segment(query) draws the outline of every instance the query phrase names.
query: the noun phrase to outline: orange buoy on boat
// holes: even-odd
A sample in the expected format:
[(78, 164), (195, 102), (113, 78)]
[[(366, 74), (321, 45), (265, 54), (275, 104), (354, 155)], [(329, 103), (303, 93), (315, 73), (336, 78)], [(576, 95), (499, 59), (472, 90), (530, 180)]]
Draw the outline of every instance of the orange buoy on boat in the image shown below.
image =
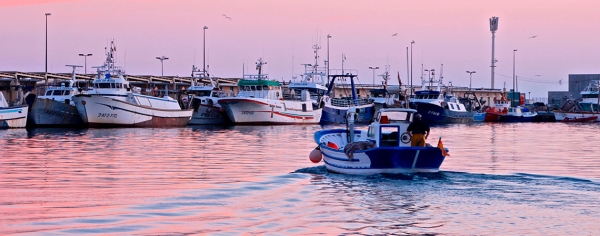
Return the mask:
[(335, 149), (339, 149), (339, 147), (337, 146), (338, 145), (332, 142), (328, 142), (327, 145), (329, 147)]

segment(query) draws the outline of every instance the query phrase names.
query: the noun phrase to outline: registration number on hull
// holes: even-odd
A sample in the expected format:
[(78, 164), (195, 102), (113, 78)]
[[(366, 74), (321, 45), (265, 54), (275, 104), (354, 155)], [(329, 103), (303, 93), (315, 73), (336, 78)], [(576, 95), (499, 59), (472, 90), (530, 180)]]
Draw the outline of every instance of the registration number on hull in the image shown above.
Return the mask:
[(253, 115), (254, 113), (254, 111), (242, 111), (241, 114), (244, 115)]
[(440, 116), (440, 113), (438, 112), (430, 111), (427, 113), (435, 116)]
[(113, 113), (99, 113), (98, 117), (113, 118), (117, 118), (117, 114)]

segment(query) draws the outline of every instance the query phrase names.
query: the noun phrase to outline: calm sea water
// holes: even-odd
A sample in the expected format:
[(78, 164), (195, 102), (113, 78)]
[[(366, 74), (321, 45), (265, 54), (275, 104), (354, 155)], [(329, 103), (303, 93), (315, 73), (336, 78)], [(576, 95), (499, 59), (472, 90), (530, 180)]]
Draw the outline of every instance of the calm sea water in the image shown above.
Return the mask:
[(221, 234), (309, 235), (318, 234), (436, 234), (459, 235), (596, 235), (600, 233), (600, 169), (599, 124), (526, 123), (508, 124), (484, 124), (435, 126), (429, 141), (435, 145), (440, 135), (451, 154), (444, 162), (439, 173), (410, 175), (381, 175), (365, 177), (328, 173), (322, 163), (314, 164), (308, 160), (308, 154), (315, 146), (312, 135), (322, 126), (253, 126), (215, 127), (203, 126), (168, 129), (22, 129), (0, 130), (0, 234), (133, 234), (140, 235)]

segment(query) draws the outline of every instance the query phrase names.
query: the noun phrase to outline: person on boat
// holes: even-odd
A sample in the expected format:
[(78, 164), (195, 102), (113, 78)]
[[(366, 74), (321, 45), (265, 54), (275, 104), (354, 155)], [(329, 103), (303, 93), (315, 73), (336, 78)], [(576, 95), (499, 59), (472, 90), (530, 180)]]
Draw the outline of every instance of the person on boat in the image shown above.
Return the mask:
[(152, 90), (152, 96), (156, 96), (154, 97), (158, 96), (158, 89), (155, 85)]
[(425, 141), (427, 138), (430, 132), (430, 128), (426, 123), (421, 120), (422, 116), (419, 113), (415, 114), (413, 122), (408, 126), (407, 131), (411, 137), (411, 146), (416, 146), (425, 147), (426, 145)]

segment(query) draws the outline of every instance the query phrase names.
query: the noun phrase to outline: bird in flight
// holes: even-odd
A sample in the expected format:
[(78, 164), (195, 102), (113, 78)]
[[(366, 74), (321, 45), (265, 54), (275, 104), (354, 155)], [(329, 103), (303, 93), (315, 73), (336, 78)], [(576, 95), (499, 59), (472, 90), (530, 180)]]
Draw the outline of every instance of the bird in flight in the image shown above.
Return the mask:
[(535, 35), (530, 37), (528, 38), (530, 39), (535, 38), (539, 35)]
[(395, 33), (391, 36), (397, 36), (398, 33)]
[(228, 16), (224, 14), (221, 15), (230, 20), (232, 20), (231, 17)]

